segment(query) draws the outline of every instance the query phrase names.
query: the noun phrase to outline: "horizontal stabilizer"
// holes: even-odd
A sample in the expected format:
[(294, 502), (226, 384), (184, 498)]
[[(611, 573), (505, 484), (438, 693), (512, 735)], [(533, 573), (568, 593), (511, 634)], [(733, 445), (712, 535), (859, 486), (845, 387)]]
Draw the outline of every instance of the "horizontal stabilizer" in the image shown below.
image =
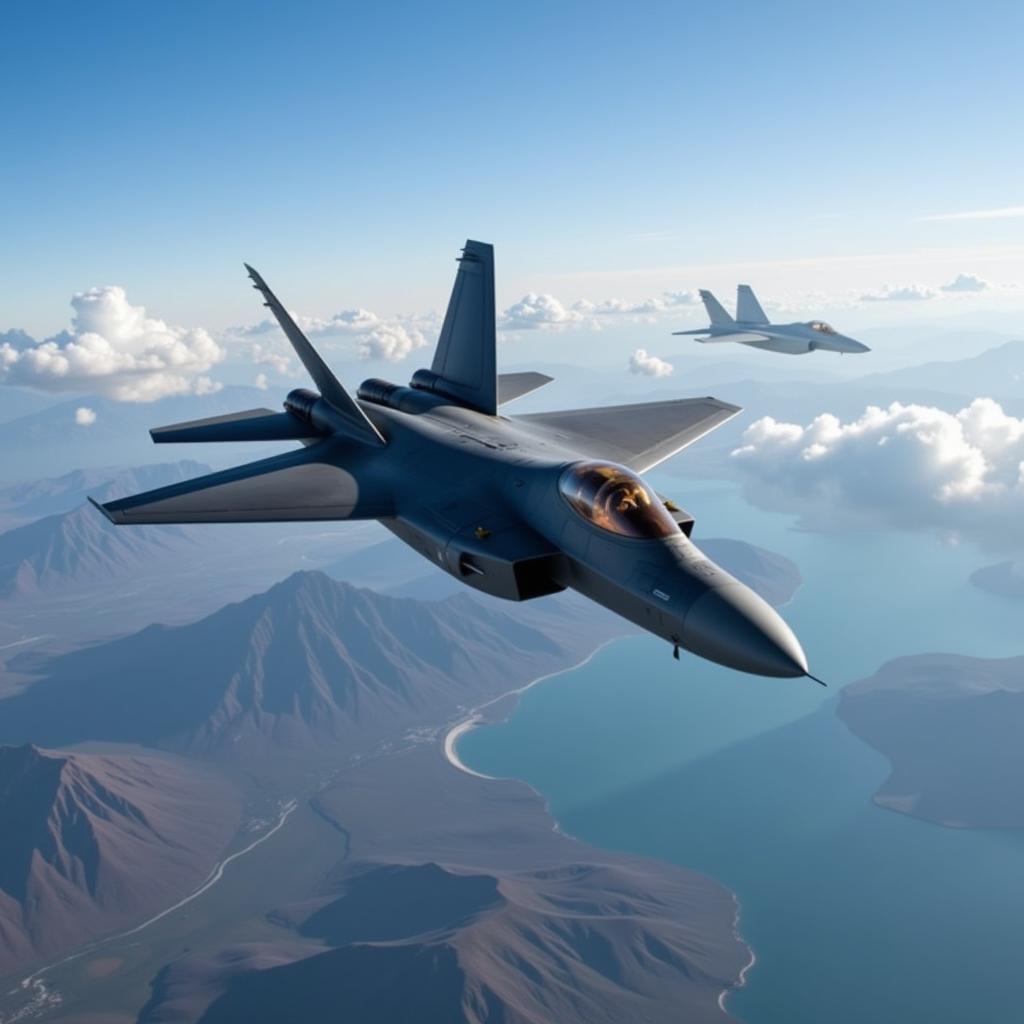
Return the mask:
[(640, 473), (650, 469), (738, 414), (740, 407), (708, 397), (618, 406), (531, 414), (515, 417), (516, 421), (535, 430), (539, 437), (551, 440), (585, 457), (614, 460)]
[(276, 413), (271, 410), (259, 408), (215, 417), (195, 420), (151, 429), (150, 434), (155, 443), (265, 441), (308, 440), (321, 436), (312, 425), (286, 412)]
[(497, 379), (497, 402), (499, 406), (510, 402), (534, 391), (553, 380), (550, 376), (537, 372), (500, 373)]
[(306, 448), (102, 504), (89, 500), (116, 524), (147, 524), (319, 520), (375, 518), (394, 513), (388, 502), (374, 501), (361, 490), (355, 476), (319, 454), (318, 447)]
[[(697, 338), (702, 343), (715, 343), (724, 342), (747, 343), (769, 340), (768, 335), (755, 332), (738, 332), (719, 333), (713, 334), (709, 337)], [(698, 332), (676, 332), (680, 334), (685, 333), (689, 334)]]
[(386, 444), (385, 440), (378, 430), (344, 388), (255, 269), (244, 263), (255, 288), (263, 295), (266, 305), (274, 315), (293, 348), (318, 388), (320, 395), (345, 419), (349, 434), (359, 440), (375, 445)]

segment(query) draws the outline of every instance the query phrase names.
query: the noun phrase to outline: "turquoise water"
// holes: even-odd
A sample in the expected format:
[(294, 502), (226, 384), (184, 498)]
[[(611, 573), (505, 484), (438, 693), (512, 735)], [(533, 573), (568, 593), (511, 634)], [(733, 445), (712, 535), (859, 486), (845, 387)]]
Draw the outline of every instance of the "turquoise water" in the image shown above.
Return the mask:
[(1024, 653), (1020, 609), (968, 586), (966, 576), (986, 559), (972, 549), (944, 546), (927, 534), (825, 537), (792, 531), (785, 518), (751, 511), (731, 486), (705, 485), (686, 496), (702, 536), (740, 536), (786, 555), (799, 564), (806, 583), (785, 614), (805, 644), (813, 670), (833, 685), (827, 692), (807, 681), (774, 681), (742, 676), (689, 658), (675, 664), (664, 645), (645, 637), (614, 643), (582, 668), (544, 682), (527, 693), (509, 721), (468, 732), (459, 743), (460, 758), (479, 772), (525, 779), (547, 797), (553, 814), (569, 833), (600, 846), (637, 852), (703, 870), (736, 891), (742, 904), (741, 931), (759, 958), (745, 988), (729, 997), (729, 1010), (752, 1024), (861, 1024), (868, 1021), (954, 1023), (1022, 1020), (1017, 974), (1024, 945), (1024, 834), (948, 830), (876, 808), (869, 798), (887, 772), (886, 760), (851, 735), (835, 716), (835, 688), (869, 673), (890, 656), (935, 650), (995, 656)]

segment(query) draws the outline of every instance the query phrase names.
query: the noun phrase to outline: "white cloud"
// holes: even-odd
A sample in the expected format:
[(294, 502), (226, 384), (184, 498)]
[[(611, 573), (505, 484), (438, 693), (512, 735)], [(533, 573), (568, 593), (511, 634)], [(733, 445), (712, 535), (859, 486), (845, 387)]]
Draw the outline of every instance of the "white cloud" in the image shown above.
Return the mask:
[[(400, 361), (417, 349), (427, 344), (423, 331), (436, 327), (436, 317), (432, 314), (421, 316), (400, 315), (384, 318), (361, 307), (339, 311), (326, 319), (291, 312), (291, 316), (307, 336), (313, 341), (341, 337), (353, 338), (360, 358)], [(227, 333), (228, 337), (251, 341), (247, 355), (254, 363), (269, 365), (280, 375), (292, 375), (297, 369), (292, 357), (292, 351), (275, 320), (267, 319), (255, 325), (231, 328)]]
[(861, 301), (875, 302), (888, 301), (922, 301), (935, 298), (937, 294), (935, 290), (921, 284), (913, 284), (901, 286), (892, 286), (888, 284), (878, 291), (862, 294)]
[(83, 406), (76, 409), (74, 418), (77, 425), (82, 426), (90, 426), (95, 423), (97, 417), (95, 411), (88, 407)]
[(173, 394), (206, 394), (221, 387), (203, 374), (226, 356), (224, 351), (204, 329), (176, 327), (146, 316), (145, 308), (129, 304), (124, 289), (114, 285), (77, 293), (71, 300), (74, 313), (70, 330), (43, 341), (16, 345), (7, 340), (0, 344), (0, 377), (4, 382), (55, 391), (95, 391), (121, 401), (146, 402)]
[(941, 287), (942, 292), (957, 293), (974, 293), (989, 290), (992, 286), (989, 282), (975, 275), (962, 273)]
[(507, 329), (529, 329), (545, 327), (577, 325), (583, 322), (585, 318), (583, 312), (575, 308), (568, 308), (552, 295), (546, 294), (529, 293), (517, 302), (507, 308), (499, 319), (500, 326)]
[(387, 322), (375, 327), (358, 342), (358, 353), (362, 359), (381, 359), (391, 362), (398, 362), (403, 360), (412, 352), (425, 346), (427, 342), (422, 333), (415, 328), (410, 329), (396, 322)]
[(663, 293), (664, 304), (669, 308), (673, 307), (695, 305), (700, 301), (699, 293), (694, 290), (685, 290), (683, 291), (667, 291)]
[(597, 302), (581, 299), (568, 306), (550, 294), (529, 293), (505, 310), (499, 319), (499, 326), (508, 330), (547, 328), (586, 327), (599, 330), (601, 317), (635, 317), (649, 319), (677, 307), (692, 305), (698, 301), (698, 293), (691, 291), (665, 291), (660, 297), (631, 301), (613, 298)]
[(804, 524), (818, 529), (837, 529), (856, 524), (880, 523), (910, 529), (926, 526), (973, 536), (979, 540), (1024, 545), (1024, 420), (1008, 414), (993, 399), (979, 398), (955, 414), (929, 406), (893, 404), (886, 409), (869, 406), (859, 418), (845, 424), (832, 414), (820, 415), (806, 426), (761, 418), (745, 430), (744, 445), (732, 453), (734, 464), (745, 476), (750, 497), (763, 505), (799, 513)]
[[(308, 337), (328, 337), (342, 334), (361, 333), (380, 323), (380, 319), (376, 314), (361, 308), (341, 310), (326, 318), (302, 315), (294, 311), (289, 311), (292, 318)], [(267, 318), (253, 325), (232, 328), (230, 334), (240, 337), (257, 337), (281, 333), (276, 319)]]
[(260, 390), (267, 390), (269, 386), (269, 382), (266, 374), (261, 372), (257, 374), (254, 380), (254, 386)]
[(282, 335), (279, 339), (272, 339), (266, 343), (260, 342), (253, 342), (249, 348), (247, 355), (248, 359), (257, 365), (270, 365), (279, 375), (286, 376), (293, 375), (295, 369), (291, 357), (292, 350)]
[(660, 358), (648, 353), (644, 348), (637, 348), (629, 358), (629, 369), (631, 373), (659, 378), (666, 377), (672, 374), (674, 368), (672, 364)]
[(917, 218), (918, 221), (925, 222), (973, 220), (1007, 219), (1024, 217), (1024, 206), (1014, 206), (999, 208), (928, 215)]

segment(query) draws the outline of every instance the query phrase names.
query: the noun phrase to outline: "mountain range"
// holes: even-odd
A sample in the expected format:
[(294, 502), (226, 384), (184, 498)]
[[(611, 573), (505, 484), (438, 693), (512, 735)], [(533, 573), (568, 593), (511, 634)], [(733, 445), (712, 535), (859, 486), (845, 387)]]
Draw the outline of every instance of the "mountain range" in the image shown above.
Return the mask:
[(0, 704), (0, 739), (60, 746), (87, 740), (123, 741), (179, 749), (243, 753), (270, 744), (295, 750), (344, 737), (362, 742), (396, 730), (396, 722), (443, 719), (462, 703), (509, 690), (547, 672), (566, 666), (593, 648), (596, 637), (615, 630), (610, 618), (572, 600), (548, 601), (544, 610), (506, 610), (479, 602), (466, 593), (430, 603), (382, 595), (332, 580), (318, 572), (299, 572), (266, 591), (186, 626), (151, 626), (136, 634), (62, 655), (33, 668), (43, 678)]
[(0, 749), (0, 977), (20, 966), (58, 955), (100, 935), (124, 927), (188, 894), (209, 873), (239, 825), (240, 800), (229, 783), (200, 767), (173, 758), (66, 753), (25, 745)]
[(731, 984), (729, 943), (704, 936), (695, 928), (693, 892), (681, 877), (650, 864), (565, 863), (536, 870), (485, 871), (426, 862), (359, 865), (325, 898), (274, 916), (308, 941), (238, 946), (210, 955), (188, 958), (163, 970), (153, 983), (153, 998), (140, 1015), (140, 1024), (177, 1020), (207, 1023), (347, 1020), (368, 1024), (459, 1022), (466, 1024), (622, 1024), (722, 1021), (717, 995)]

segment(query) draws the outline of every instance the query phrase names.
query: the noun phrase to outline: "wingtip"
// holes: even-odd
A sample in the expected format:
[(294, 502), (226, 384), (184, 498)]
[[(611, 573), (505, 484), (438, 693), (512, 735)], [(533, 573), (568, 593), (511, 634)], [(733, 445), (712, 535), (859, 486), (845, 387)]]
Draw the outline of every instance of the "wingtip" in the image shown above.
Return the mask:
[(104, 505), (92, 497), (87, 495), (87, 499), (91, 505), (95, 508), (110, 522), (116, 525), (118, 522), (113, 513), (107, 509)]

